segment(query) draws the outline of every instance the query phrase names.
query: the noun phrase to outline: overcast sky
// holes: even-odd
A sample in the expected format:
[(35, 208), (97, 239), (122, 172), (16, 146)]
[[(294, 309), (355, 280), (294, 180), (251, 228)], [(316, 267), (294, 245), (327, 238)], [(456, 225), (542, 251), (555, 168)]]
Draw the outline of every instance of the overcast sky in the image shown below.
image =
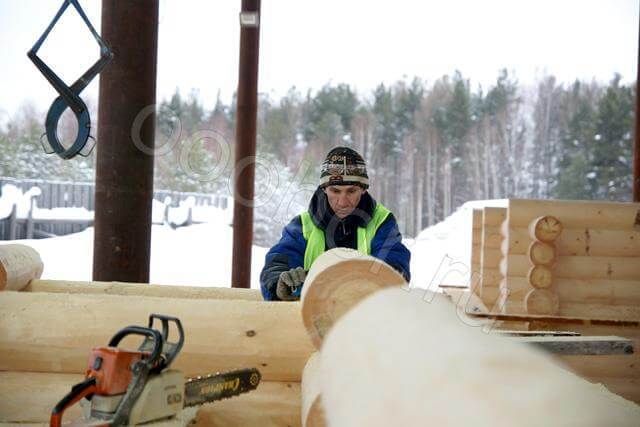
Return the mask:
[[(459, 70), (475, 84), (486, 86), (495, 80), (499, 69), (505, 67), (515, 72), (520, 82), (531, 83), (546, 72), (556, 75), (561, 81), (570, 82), (577, 78), (607, 81), (618, 71), (627, 83), (636, 79), (639, 11), (638, 0), (452, 0), (428, 1), (262, 0), (259, 89), (277, 99), (294, 85), (302, 91), (319, 88), (328, 83), (348, 83), (367, 95), (377, 84), (417, 76), (430, 81)], [(160, 0), (158, 99), (170, 96), (178, 86), (185, 95), (195, 88), (206, 107), (212, 107), (219, 90), (226, 103), (237, 86), (240, 0)], [(11, 116), (27, 99), (45, 111), (57, 94), (28, 59), (25, 54), (45, 29), (62, 2), (55, 0), (0, 0), (0, 114)], [(97, 58), (98, 48), (74, 11), (70, 9), (54, 30), (40, 54), (70, 85)], [(80, 0), (82, 6), (98, 30), (100, 25), (100, 1)], [(97, 78), (86, 91), (89, 97), (97, 98)]]

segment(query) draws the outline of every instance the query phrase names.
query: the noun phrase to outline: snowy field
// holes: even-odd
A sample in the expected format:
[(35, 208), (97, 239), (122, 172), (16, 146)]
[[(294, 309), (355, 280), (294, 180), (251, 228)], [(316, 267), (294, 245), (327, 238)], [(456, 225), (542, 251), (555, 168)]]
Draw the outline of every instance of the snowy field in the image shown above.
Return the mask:
[[(183, 205), (185, 213), (191, 206), (194, 220), (205, 223), (175, 229), (167, 225), (154, 225), (152, 229), (150, 283), (159, 284), (229, 287), (231, 279), (232, 243), (231, 211), (210, 207), (198, 207), (188, 200)], [(405, 239), (404, 243), (412, 252), (411, 267), (412, 276), (411, 287), (436, 289), (439, 284), (467, 285), (469, 281), (469, 265), (471, 245), (471, 208), (486, 206), (504, 206), (506, 202), (502, 200), (468, 202), (444, 221), (425, 229), (414, 239)], [(44, 262), (43, 279), (90, 281), (92, 277), (93, 243), (93, 227), (82, 232), (53, 238), (13, 241), (31, 246), (39, 252)], [(259, 289), (259, 276), (268, 248), (253, 245), (251, 284), (252, 288)], [(25, 215), (28, 209), (24, 200), (28, 192), (23, 195), (3, 190), (3, 196), (0, 202), (0, 211), (5, 211), (10, 198), (19, 204), (19, 216)], [(80, 208), (61, 208), (52, 210), (38, 209), (38, 217), (62, 217), (71, 213), (84, 218), (93, 216), (93, 212), (68, 210)], [(161, 216), (162, 204), (155, 201), (153, 212), (154, 219)], [(173, 215), (180, 216), (182, 211), (177, 208)], [(175, 218), (176, 222), (180, 222), (181, 218)], [(4, 241), (0, 244), (12, 243)]]

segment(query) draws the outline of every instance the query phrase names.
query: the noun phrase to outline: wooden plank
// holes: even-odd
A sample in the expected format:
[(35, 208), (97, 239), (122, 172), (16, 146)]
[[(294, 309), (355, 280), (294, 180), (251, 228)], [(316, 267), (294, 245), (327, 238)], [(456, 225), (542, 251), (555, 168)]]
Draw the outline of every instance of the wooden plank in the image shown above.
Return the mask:
[(561, 355), (626, 355), (634, 353), (634, 344), (632, 340), (618, 337), (551, 336), (540, 336), (536, 337), (515, 337), (510, 339), (521, 343), (525, 343), (539, 348), (549, 353)]
[(564, 331), (532, 331), (510, 330), (494, 330), (490, 332), (502, 336), (527, 337), (550, 336), (558, 337), (565, 336), (581, 336), (581, 334), (576, 332)]
[(51, 184), (49, 183), (42, 183), (40, 186), (42, 193), (40, 197), (40, 201), (42, 204), (42, 208), (49, 209), (53, 208), (52, 207), (51, 186)]
[(460, 307), (463, 311), (480, 312), (489, 312), (489, 310), (478, 296), (467, 288), (446, 287), (441, 285), (439, 288), (441, 289), (443, 293), (449, 297), (453, 303)]
[(468, 312), (465, 314), (472, 316), (484, 318), (489, 318), (499, 320), (510, 321), (541, 322), (563, 324), (592, 325), (611, 326), (637, 328), (640, 327), (640, 320), (612, 319), (600, 318), (602, 319), (594, 319), (585, 317), (553, 316), (522, 314), (488, 313), (476, 312)]

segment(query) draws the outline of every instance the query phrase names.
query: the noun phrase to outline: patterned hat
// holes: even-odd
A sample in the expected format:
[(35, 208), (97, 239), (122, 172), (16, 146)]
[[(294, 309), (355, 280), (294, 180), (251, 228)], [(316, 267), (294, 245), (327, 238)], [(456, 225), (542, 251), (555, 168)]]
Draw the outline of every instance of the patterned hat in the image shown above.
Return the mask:
[(359, 185), (365, 189), (367, 189), (369, 185), (365, 162), (361, 155), (351, 148), (345, 147), (335, 147), (327, 155), (321, 167), (320, 186), (324, 187), (332, 185)]

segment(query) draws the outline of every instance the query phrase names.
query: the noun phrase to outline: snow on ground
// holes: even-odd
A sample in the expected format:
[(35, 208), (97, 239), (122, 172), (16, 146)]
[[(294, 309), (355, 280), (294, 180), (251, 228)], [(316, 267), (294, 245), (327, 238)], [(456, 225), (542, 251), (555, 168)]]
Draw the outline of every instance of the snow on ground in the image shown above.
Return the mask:
[[(168, 226), (154, 225), (152, 229), (151, 270), (150, 283), (178, 285), (229, 287), (231, 279), (232, 228), (226, 223), (208, 223), (173, 229)], [(93, 247), (93, 228), (88, 228), (82, 232), (53, 238), (15, 241), (2, 243), (19, 243), (29, 245), (39, 252), (44, 264), (43, 279), (89, 281), (92, 277)], [(268, 249), (254, 246), (252, 254), (252, 273), (251, 282), (253, 288), (259, 288), (259, 275)]]
[(491, 200), (471, 201), (464, 204), (443, 221), (421, 231), (415, 239), (405, 239), (405, 244), (410, 250), (412, 255), (411, 259), (412, 287), (429, 289), (435, 292), (440, 284), (463, 286), (469, 286), (471, 265), (470, 266), (471, 252), (472, 217), (473, 209), (489, 206), (494, 207), (507, 207), (507, 199)]
[[(189, 198), (170, 210), (169, 223), (184, 223), (191, 209), (192, 221), (204, 223), (175, 229), (167, 225), (153, 225), (152, 230), (151, 267), (150, 282), (161, 284), (230, 287), (231, 278), (232, 244), (231, 211), (209, 206), (195, 206), (195, 199)], [(460, 285), (469, 285), (471, 238), (471, 214), (473, 209), (485, 206), (506, 206), (506, 200), (487, 200), (466, 203), (445, 220), (424, 230), (414, 239), (405, 239), (404, 243), (411, 251), (412, 287), (436, 290), (439, 284)], [(93, 227), (82, 232), (53, 238), (18, 241), (36, 249), (42, 257), (45, 267), (42, 278), (47, 279), (89, 281), (92, 277)], [(30, 205), (31, 190), (24, 194), (10, 185), (4, 185), (0, 202), (0, 211), (5, 211), (10, 201), (17, 203), (19, 215), (26, 214)], [(34, 216), (45, 218), (92, 218), (94, 213), (82, 208), (35, 209)], [(259, 275), (268, 249), (253, 245), (251, 284), (252, 288), (259, 288)], [(165, 204), (154, 200), (153, 207), (154, 222), (162, 222)]]

